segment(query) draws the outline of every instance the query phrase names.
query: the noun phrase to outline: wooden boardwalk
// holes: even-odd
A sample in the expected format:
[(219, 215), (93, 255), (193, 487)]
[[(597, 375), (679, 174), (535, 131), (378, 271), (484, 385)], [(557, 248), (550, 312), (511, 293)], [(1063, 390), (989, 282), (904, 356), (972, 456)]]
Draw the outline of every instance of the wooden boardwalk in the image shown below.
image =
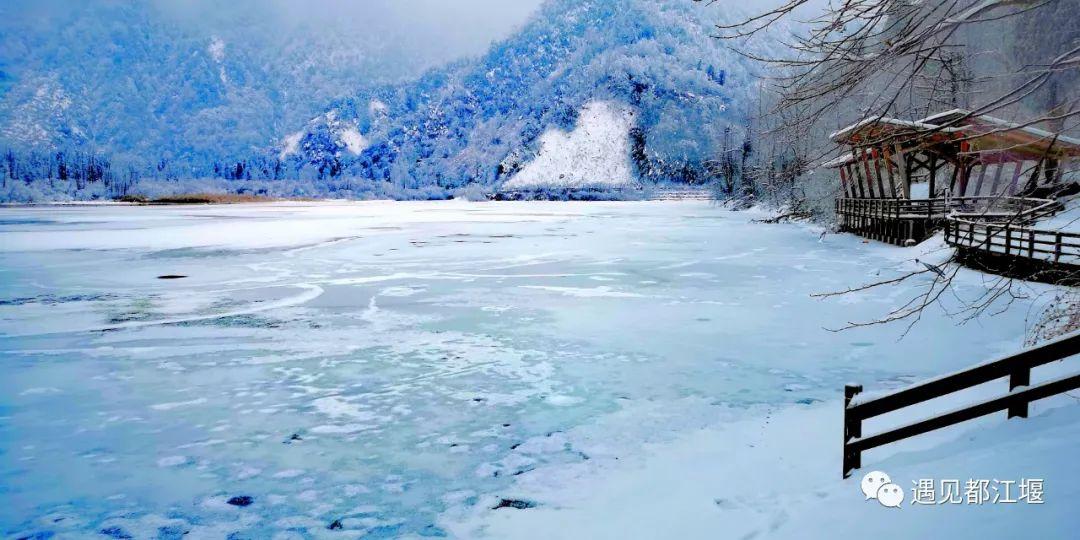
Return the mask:
[(898, 199), (837, 199), (836, 210), (840, 229), (871, 239), (901, 246), (921, 242), (943, 228), (945, 241), (957, 250), (959, 262), (982, 271), (1029, 280), (1080, 286), (1080, 234), (1062, 231), (1038, 228), (1037, 220), (1054, 214), (1062, 208), (1061, 203), (1049, 199), (1006, 197), (964, 197), (914, 200)]
[(1080, 286), (1080, 234), (1055, 230), (1046, 230), (1014, 223), (997, 223), (952, 217), (945, 221), (945, 240), (951, 246), (957, 249), (958, 261), (965, 265), (982, 271), (1021, 279), (1073, 286)]
[(835, 207), (839, 226), (842, 231), (852, 232), (867, 238), (901, 246), (921, 242), (945, 226), (947, 220), (959, 217), (986, 222), (1024, 224), (1057, 212), (1061, 207), (1060, 203), (1047, 199), (1008, 197), (956, 197), (924, 199), (882, 198), (874, 199), (852, 198), (838, 198)]
[(910, 242), (921, 242), (942, 226), (943, 221), (947, 214), (947, 205), (944, 199), (913, 200), (907, 199), (876, 199), (843, 198), (836, 200), (836, 213), (840, 230), (857, 234), (866, 238), (901, 246)]

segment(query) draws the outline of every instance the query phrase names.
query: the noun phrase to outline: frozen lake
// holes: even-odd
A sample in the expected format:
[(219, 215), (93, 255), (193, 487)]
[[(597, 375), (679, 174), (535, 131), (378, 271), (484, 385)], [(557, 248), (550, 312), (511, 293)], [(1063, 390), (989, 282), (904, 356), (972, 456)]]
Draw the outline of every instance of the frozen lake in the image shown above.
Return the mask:
[[(910, 298), (913, 288), (893, 288), (824, 301), (809, 296), (896, 274), (918, 253), (800, 226), (752, 224), (753, 214), (727, 212), (704, 202), (634, 203), (391, 203), (381, 202), (183, 207), (52, 207), (0, 209), (0, 530), (5, 536), (38, 533), (146, 538), (212, 537), (390, 537), (455, 535), (449, 517), (478, 512), (529, 512), (489, 508), (533, 470), (575, 470), (635, 456), (643, 447), (737, 418), (834, 402), (847, 381), (882, 389), (968, 365), (1023, 343), (1027, 302), (1002, 315), (959, 327), (936, 307), (899, 343), (902, 326), (833, 333), (824, 329), (878, 316)], [(979, 279), (966, 279), (957, 293), (974, 296), (983, 290)], [(837, 445), (833, 474), (839, 476), (839, 431), (824, 435)]]

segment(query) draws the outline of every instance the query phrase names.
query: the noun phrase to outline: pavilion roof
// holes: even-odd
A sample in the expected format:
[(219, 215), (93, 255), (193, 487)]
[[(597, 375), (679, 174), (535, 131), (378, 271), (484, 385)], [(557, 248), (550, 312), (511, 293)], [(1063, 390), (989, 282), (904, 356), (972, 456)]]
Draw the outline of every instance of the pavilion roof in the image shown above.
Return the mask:
[(854, 155), (850, 153), (845, 153), (836, 158), (821, 164), (821, 167), (831, 169), (838, 168), (857, 161)]
[(909, 121), (884, 117), (866, 119), (831, 134), (830, 139), (840, 144), (855, 146), (875, 146), (882, 143), (914, 144), (925, 147), (967, 141), (969, 149), (965, 153), (971, 155), (990, 153), (997, 155), (1007, 154), (1009, 158), (1016, 160), (1037, 159), (1047, 155), (1061, 156), (1080, 156), (1080, 140), (1033, 127), (1013, 123), (987, 115), (973, 115), (964, 109), (955, 109), (933, 115), (917, 121)]

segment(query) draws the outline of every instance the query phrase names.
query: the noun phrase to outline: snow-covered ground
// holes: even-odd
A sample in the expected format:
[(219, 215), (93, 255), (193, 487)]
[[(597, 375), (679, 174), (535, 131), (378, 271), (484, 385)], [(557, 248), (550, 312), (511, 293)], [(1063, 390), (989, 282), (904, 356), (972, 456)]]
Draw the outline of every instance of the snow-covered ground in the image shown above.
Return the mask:
[[(1031, 420), (1006, 422), (1000, 415), (864, 454), (864, 471), (883, 470), (909, 492), (915, 479), (1045, 479), (1045, 503), (884, 507), (861, 496), (858, 477), (840, 480), (840, 389), (850, 380), (883, 391), (1019, 348), (1035, 297), (1023, 298), (1004, 314), (959, 327), (935, 306), (903, 341), (898, 327), (874, 327), (838, 334), (824, 329), (874, 317), (909, 298), (918, 284), (819, 301), (809, 295), (886, 277), (942, 255), (940, 241), (905, 250), (799, 225), (755, 225), (753, 212), (732, 213), (705, 202), (571, 203), (396, 203), (378, 202), (180, 207), (48, 207), (0, 209), (0, 530), (4, 536), (179, 538), (384, 538), (437, 536), (506, 538), (809, 537), (1070, 537), (1080, 476), (1074, 454), (1080, 435), (1080, 413), (1069, 395), (1035, 405)], [(984, 290), (983, 276), (964, 271), (956, 294), (970, 299)], [(1004, 391), (1001, 381), (954, 400)], [(1051, 366), (1035, 372), (1034, 383), (1064, 368)], [(868, 433), (902, 417), (867, 425)]]
[(629, 187), (636, 184), (630, 161), (630, 144), (629, 133), (634, 124), (634, 113), (630, 108), (614, 103), (594, 100), (582, 108), (575, 129), (569, 134), (553, 128), (542, 135), (540, 153), (518, 173), (503, 185), (503, 189), (576, 188), (595, 186)]

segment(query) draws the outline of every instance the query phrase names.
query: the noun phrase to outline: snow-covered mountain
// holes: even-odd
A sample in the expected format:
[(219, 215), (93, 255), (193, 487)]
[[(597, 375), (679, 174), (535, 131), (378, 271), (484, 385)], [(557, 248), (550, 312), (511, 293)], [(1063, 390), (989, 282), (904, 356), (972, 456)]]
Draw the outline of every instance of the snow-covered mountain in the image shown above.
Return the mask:
[(1, 200), (110, 197), (137, 191), (145, 179), (167, 179), (171, 190), (184, 191), (184, 178), (268, 181), (257, 186), (230, 185), (227, 189), (302, 196), (441, 196), (467, 184), (578, 187), (596, 184), (623, 185), (642, 179), (693, 182), (709, 178), (710, 164), (745, 128), (756, 83), (752, 62), (711, 37), (714, 23), (744, 15), (686, 0), (547, 0), (526, 23), (480, 55), (409, 76), (408, 70), (425, 62), (404, 62), (400, 52), (383, 54), (367, 35), (298, 30), (268, 39), (266, 25), (227, 29), (220, 24), (178, 24), (154, 2), (99, 0), (48, 11), (40, 17), (2, 17), (11, 6), (0, 6), (0, 147), (15, 150), (0, 161), (0, 176), (24, 181), (2, 183)]
[[(706, 162), (717, 155), (726, 130), (740, 131), (745, 124), (753, 82), (750, 62), (709, 37), (716, 16), (725, 13), (683, 0), (549, 0), (520, 32), (494, 45), (483, 57), (430, 71), (411, 84), (369, 87), (333, 104), (327, 113), (312, 119), (304, 129), (280, 140), (277, 147), (306, 177), (318, 177), (330, 171), (405, 188), (433, 185), (452, 188), (475, 182), (490, 186), (512, 180), (512, 185), (547, 181), (556, 184), (624, 181), (621, 164), (631, 162), (634, 176), (687, 181), (706, 176)], [(570, 181), (554, 162), (581, 161), (583, 149), (553, 157), (550, 153), (574, 148), (589, 139), (595, 150), (618, 151), (622, 156), (601, 156), (587, 174)], [(606, 143), (573, 130), (584, 130), (615, 109), (633, 120), (612, 131), (610, 121), (599, 136), (614, 138)], [(532, 162), (543, 159), (556, 169), (540, 171)]]

